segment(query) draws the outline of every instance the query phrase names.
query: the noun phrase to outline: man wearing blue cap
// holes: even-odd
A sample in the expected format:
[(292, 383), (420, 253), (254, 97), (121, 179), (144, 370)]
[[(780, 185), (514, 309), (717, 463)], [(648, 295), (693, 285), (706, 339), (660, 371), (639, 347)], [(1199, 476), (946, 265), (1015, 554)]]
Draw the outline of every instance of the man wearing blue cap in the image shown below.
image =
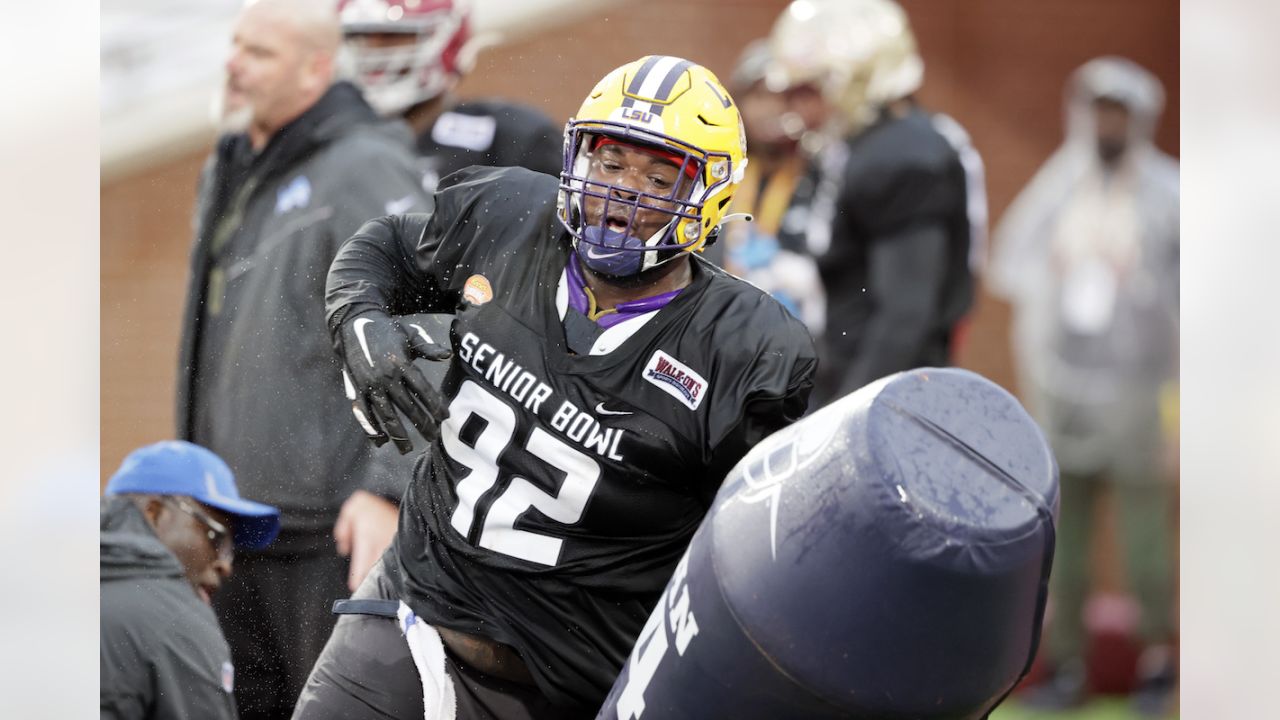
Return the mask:
[(165, 441), (140, 448), (129, 455), (107, 485), (102, 503), (100, 530), (100, 609), (101, 713), (103, 718), (237, 718), (233, 696), (234, 672), (228, 647), (208, 601), (231, 571), (234, 548), (259, 549), (272, 542), (280, 528), (278, 509), (240, 498), (231, 470), (218, 456), (200, 446), (181, 441)]

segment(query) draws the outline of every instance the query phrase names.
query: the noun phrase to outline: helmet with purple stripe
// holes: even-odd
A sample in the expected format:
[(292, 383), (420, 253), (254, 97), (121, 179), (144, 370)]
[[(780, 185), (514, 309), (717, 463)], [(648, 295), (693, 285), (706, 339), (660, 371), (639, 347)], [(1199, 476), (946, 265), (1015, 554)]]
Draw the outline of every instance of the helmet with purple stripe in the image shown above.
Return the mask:
[[(715, 239), (746, 165), (744, 131), (738, 110), (728, 93), (709, 70), (684, 59), (667, 56), (649, 56), (615, 69), (599, 82), (566, 127), (564, 159), (558, 204), (559, 218), (571, 234), (582, 261), (593, 271), (616, 277), (632, 276), (663, 264), (687, 252), (698, 252)], [(655, 186), (624, 185), (603, 173), (592, 173), (592, 162), (609, 144), (639, 151), (675, 168), (675, 181)], [(663, 219), (655, 230), (639, 232), (641, 217)]]

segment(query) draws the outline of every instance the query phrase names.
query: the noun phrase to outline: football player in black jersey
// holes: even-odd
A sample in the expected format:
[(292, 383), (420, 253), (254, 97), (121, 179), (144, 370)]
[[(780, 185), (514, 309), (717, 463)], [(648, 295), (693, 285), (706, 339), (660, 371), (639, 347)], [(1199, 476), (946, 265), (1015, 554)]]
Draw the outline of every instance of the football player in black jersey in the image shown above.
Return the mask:
[[(326, 312), (358, 417), (373, 441), (410, 449), (400, 411), (431, 441), (402, 502), (398, 539), (358, 592), (339, 609), (357, 613), (341, 618), (299, 701), (294, 718), (379, 717), (591, 717), (599, 706), (727, 472), (754, 443), (803, 415), (816, 366), (815, 351), (805, 327), (767, 294), (704, 261), (697, 253), (717, 236), (746, 162), (741, 118), (729, 94), (709, 70), (681, 58), (652, 55), (620, 67), (599, 82), (567, 126), (561, 181), (519, 168), (468, 168), (443, 180), (432, 215), (391, 216), (370, 222), (344, 246), (330, 271)], [(441, 392), (425, 381), (412, 360), (451, 354)], [(447, 339), (403, 315), (458, 310)]]
[(346, 72), (376, 110), (385, 117), (403, 117), (415, 133), (425, 189), (433, 193), (441, 177), (471, 165), (520, 166), (555, 176), (560, 172), (562, 141), (561, 129), (541, 112), (529, 107), (494, 99), (457, 102), (451, 91), (474, 63), (475, 45), (471, 30), (471, 0), (340, 0), (338, 7), (345, 40)]
[(797, 0), (780, 15), (770, 34), (771, 65), (766, 71), (765, 86), (785, 96), (788, 107), (784, 124), (806, 127), (800, 144), (812, 158), (810, 173), (800, 181), (780, 233), (782, 245), (795, 244), (795, 234), (816, 260), (827, 297), (825, 326), (821, 341), (823, 368), (815, 394), (815, 406), (840, 397), (876, 379), (909, 368), (951, 364), (959, 328), (973, 301), (974, 277), (987, 225), (981, 161), (958, 122), (922, 108), (913, 97), (923, 82), (923, 67), (905, 11), (891, 0)]

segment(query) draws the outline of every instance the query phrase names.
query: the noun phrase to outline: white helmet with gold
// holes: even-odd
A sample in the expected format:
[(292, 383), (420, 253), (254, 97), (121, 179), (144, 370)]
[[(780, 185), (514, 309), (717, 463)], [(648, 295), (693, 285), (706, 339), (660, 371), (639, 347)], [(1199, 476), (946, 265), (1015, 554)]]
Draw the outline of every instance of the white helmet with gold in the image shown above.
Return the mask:
[(777, 19), (770, 35), (770, 44), (773, 60), (765, 79), (770, 90), (781, 92), (795, 86), (810, 85), (819, 89), (834, 113), (824, 133), (834, 136), (855, 132), (872, 122), (885, 104), (909, 96), (921, 87), (924, 69), (907, 16), (900, 6), (890, 0), (794, 0)]

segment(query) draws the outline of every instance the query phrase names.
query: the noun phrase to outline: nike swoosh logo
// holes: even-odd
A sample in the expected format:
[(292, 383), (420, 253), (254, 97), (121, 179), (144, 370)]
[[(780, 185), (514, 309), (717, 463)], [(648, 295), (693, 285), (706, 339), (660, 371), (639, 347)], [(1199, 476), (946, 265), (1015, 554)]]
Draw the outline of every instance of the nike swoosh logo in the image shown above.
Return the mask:
[(622, 252), (617, 251), (606, 253), (598, 253), (594, 247), (589, 247), (587, 250), (587, 256), (591, 259), (605, 259), (619, 255)]
[(622, 416), (635, 414), (633, 412), (625, 411), (613, 411), (605, 409), (602, 402), (597, 404), (595, 410), (598, 414), (605, 415), (617, 415)]
[(354, 329), (359, 343), (369, 365), (373, 367), (374, 365), (365, 335), (365, 326), (373, 321), (367, 318), (359, 318), (354, 321)]
[(435, 342), (420, 324), (412, 323), (409, 326), (417, 330), (418, 334), (427, 342), (431, 344), (435, 344)]
[(416, 199), (411, 195), (398, 199), (387, 202), (385, 206), (386, 213), (389, 215), (395, 215), (400, 214), (412, 207)]

